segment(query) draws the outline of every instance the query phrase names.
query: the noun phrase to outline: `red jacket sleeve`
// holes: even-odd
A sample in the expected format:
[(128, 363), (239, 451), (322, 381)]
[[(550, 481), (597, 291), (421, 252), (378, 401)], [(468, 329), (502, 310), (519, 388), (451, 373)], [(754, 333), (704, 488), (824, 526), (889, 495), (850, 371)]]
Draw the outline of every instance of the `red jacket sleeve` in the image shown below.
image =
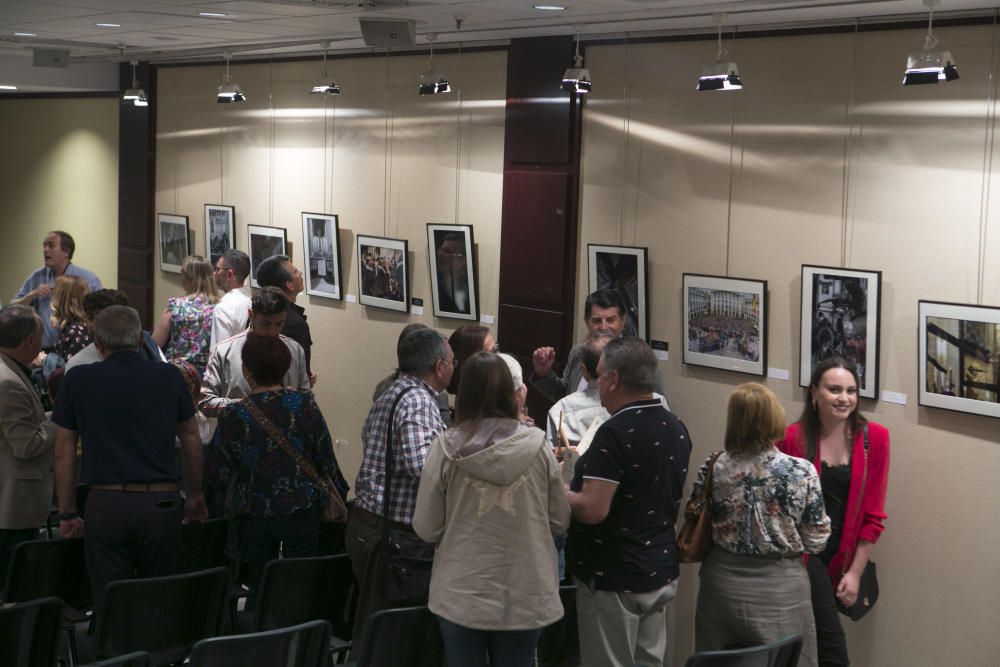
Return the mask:
[(859, 539), (873, 543), (877, 541), (884, 529), (884, 521), (887, 517), (884, 509), (890, 458), (890, 440), (888, 430), (880, 424), (869, 421), (869, 478), (863, 501), (863, 516)]

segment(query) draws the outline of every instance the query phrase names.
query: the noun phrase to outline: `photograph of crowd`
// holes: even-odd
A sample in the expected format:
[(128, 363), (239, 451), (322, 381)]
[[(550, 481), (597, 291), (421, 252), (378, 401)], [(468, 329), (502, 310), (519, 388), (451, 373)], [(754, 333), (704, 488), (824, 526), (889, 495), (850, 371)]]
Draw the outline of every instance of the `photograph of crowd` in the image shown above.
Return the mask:
[(235, 211), (234, 206), (205, 204), (205, 213), (206, 246), (209, 250), (209, 258), (213, 268), (217, 261), (226, 250), (235, 247)]
[(306, 292), (311, 295), (341, 300), (341, 274), (339, 256), (339, 225), (337, 216), (302, 212), (303, 238), (306, 244), (307, 268), (305, 272)]
[(158, 215), (160, 258), (160, 267), (162, 271), (180, 273), (183, 260), (189, 254), (188, 217), (161, 213)]
[(649, 340), (648, 315), (647, 248), (588, 244), (589, 292), (601, 289), (611, 289), (619, 293), (627, 307), (625, 328), (623, 334)]
[(920, 404), (1000, 417), (1000, 309), (984, 307), (921, 301), (919, 307), (921, 357)]
[(251, 287), (258, 287), (256, 279), (258, 268), (265, 259), (277, 255), (287, 255), (287, 234), (284, 228), (253, 225), (248, 225), (247, 229), (249, 242), (251, 267)]
[(802, 281), (802, 324), (800, 385), (807, 386), (813, 368), (824, 359), (836, 356), (852, 361), (856, 366), (860, 381), (859, 395), (870, 398), (878, 398), (878, 332), (881, 273), (876, 271), (856, 271), (823, 267), (803, 266)]
[(472, 226), (459, 225), (428, 224), (428, 233), (430, 269), (434, 316), (479, 321), (477, 297), (475, 267), (473, 253), (474, 244)]
[(408, 310), (407, 259), (407, 241), (359, 235), (356, 240), (358, 245), (360, 297), (361, 304), (405, 312)]
[(766, 303), (767, 287), (765, 281), (746, 280), (684, 273), (683, 280), (685, 335), (684, 362), (760, 375), (766, 371), (764, 337), (766, 329)]

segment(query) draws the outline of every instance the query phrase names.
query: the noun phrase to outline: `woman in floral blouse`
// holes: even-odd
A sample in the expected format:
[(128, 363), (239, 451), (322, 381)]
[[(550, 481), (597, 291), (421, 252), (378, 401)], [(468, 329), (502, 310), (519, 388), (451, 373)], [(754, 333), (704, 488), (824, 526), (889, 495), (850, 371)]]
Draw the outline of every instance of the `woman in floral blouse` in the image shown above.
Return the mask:
[(53, 293), (51, 323), (60, 332), (54, 351), (66, 361), (93, 341), (83, 306), (84, 296), (90, 291), (86, 281), (78, 276), (65, 275), (57, 278)]
[[(793, 634), (803, 635), (803, 645), (799, 666), (817, 666), (816, 638), (810, 595), (810, 584), (802, 558), (803, 552), (816, 553), (823, 549), (830, 533), (830, 522), (825, 512), (818, 476), (809, 462), (781, 453), (773, 444), (784, 435), (786, 422), (783, 408), (769, 388), (750, 382), (737, 388), (729, 400), (724, 452), (719, 455), (714, 464), (709, 507), (714, 545), (701, 567), (696, 616), (696, 651), (719, 650), (732, 645), (759, 645)], [(709, 463), (702, 465), (691, 496), (700, 496)]]
[(182, 360), (192, 364), (203, 376), (211, 349), (212, 318), (215, 305), (219, 298), (212, 265), (202, 256), (192, 255), (185, 258), (181, 267), (181, 284), (187, 294), (183, 297), (169, 298), (167, 306), (153, 330), (153, 339), (163, 350), (168, 361)]

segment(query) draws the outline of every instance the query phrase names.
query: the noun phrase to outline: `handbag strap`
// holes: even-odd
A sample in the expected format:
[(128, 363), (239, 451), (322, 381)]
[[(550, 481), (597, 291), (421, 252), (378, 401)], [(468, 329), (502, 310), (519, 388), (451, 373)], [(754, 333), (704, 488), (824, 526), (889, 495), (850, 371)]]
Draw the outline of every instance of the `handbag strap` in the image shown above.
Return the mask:
[(722, 451), (718, 451), (711, 455), (705, 480), (702, 489), (702, 495), (706, 505), (710, 500), (711, 487), (713, 476), (714, 466)]
[(329, 493), (336, 491), (328, 486), (326, 480), (321, 478), (314, 466), (307, 460), (299, 450), (295, 448), (285, 435), (279, 431), (273, 421), (268, 418), (253, 401), (248, 395), (242, 402), (257, 423), (272, 440), (276, 444), (290, 456), (301, 471), (318, 487)]
[[(863, 427), (863, 440), (864, 444), (863, 457), (863, 468), (861, 486), (859, 493), (857, 506), (855, 516), (855, 526), (860, 517), (863, 500), (867, 482), (869, 459), (869, 436), (868, 425), (866, 421)], [(853, 561), (857, 551), (857, 545), (856, 543), (850, 559), (845, 559), (841, 568), (841, 576), (844, 576), (849, 565)]]
[(389, 525), (389, 510), (391, 506), (391, 483), (394, 466), (394, 458), (392, 454), (395, 411), (403, 396), (412, 390), (420, 388), (416, 386), (410, 386), (403, 389), (396, 397), (393, 402), (387, 417), (384, 467), (385, 471), (382, 514), (383, 520), (382, 535), (384, 540), (388, 535)]

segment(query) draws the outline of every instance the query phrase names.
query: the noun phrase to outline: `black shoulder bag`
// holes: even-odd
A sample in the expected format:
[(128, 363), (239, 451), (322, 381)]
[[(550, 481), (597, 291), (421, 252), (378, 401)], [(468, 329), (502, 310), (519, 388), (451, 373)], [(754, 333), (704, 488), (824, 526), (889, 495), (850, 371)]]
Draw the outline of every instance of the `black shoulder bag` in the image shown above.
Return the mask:
[(427, 603), (435, 546), (421, 540), (411, 528), (390, 521), (389, 514), (391, 503), (391, 484), (394, 466), (393, 449), (394, 415), (401, 398), (415, 387), (407, 387), (395, 398), (389, 413), (387, 423), (383, 504), (381, 533), (374, 573), (379, 596), (390, 603), (404, 605), (423, 605)]
[[(845, 606), (837, 599), (837, 607), (839, 612), (849, 617), (853, 621), (857, 621), (864, 617), (877, 601), (879, 593), (879, 588), (876, 573), (876, 565), (870, 559), (860, 577), (858, 595), (854, 604), (849, 607)], [(861, 508), (867, 483), (869, 463), (869, 439), (868, 426), (866, 422), (863, 433), (864, 439), (864, 464), (861, 489), (857, 505), (856, 522), (860, 519)], [(853, 561), (856, 551), (855, 546), (855, 553), (852, 553), (850, 559), (845, 560), (841, 572), (842, 577)]]

